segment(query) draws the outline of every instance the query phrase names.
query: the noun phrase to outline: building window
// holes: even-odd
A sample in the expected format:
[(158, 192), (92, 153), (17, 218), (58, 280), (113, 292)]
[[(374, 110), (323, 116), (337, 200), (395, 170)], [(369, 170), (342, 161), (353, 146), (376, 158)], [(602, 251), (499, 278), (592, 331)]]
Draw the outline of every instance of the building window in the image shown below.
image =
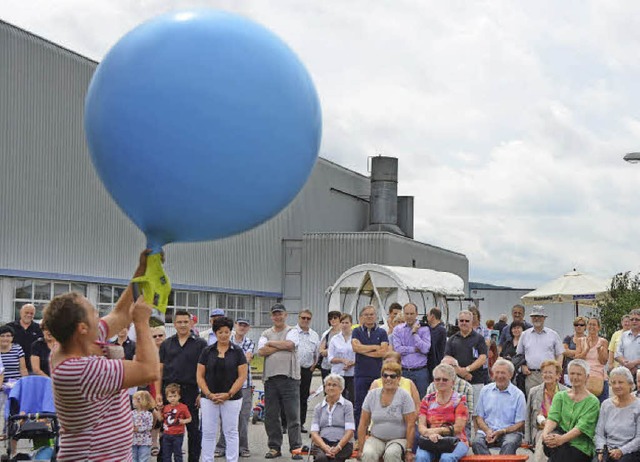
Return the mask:
[(14, 319), (19, 319), (19, 313), (20, 309), (23, 305), (28, 303), (33, 304), (36, 308), (35, 320), (42, 320), (42, 311), (52, 298), (67, 292), (74, 291), (86, 296), (87, 290), (87, 285), (82, 283), (59, 281), (54, 281), (35, 279), (14, 279)]
[(198, 324), (208, 324), (209, 310), (208, 304), (209, 296), (208, 292), (198, 292), (175, 290), (172, 291), (169, 297), (169, 301), (165, 316), (165, 323), (173, 323), (173, 317), (176, 310), (186, 310), (191, 314), (197, 316), (198, 320)]
[(271, 318), (271, 314), (270, 310), (273, 305), (278, 302), (278, 298), (264, 297), (256, 297), (256, 303), (258, 310), (260, 314), (260, 326), (267, 326), (272, 324)]
[(220, 294), (218, 297), (220, 307), (225, 309), (225, 315), (235, 321), (239, 318), (243, 318), (248, 319), (251, 325), (254, 325), (255, 317), (255, 312), (254, 297), (248, 295)]
[(99, 312), (99, 316), (102, 317), (109, 313), (114, 307), (117, 302), (122, 295), (126, 288), (126, 286), (98, 285), (98, 300), (97, 307)]

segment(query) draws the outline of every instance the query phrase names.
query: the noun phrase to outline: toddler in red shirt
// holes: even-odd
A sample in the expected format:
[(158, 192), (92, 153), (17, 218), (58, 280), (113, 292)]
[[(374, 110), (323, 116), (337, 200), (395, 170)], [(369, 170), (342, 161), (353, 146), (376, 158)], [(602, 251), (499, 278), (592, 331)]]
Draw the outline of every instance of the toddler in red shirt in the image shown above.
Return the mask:
[(171, 462), (173, 454), (173, 462), (183, 462), (182, 451), (185, 429), (185, 425), (191, 422), (192, 418), (188, 408), (185, 404), (180, 403), (180, 385), (172, 383), (165, 387), (165, 395), (169, 404), (165, 405), (162, 410), (163, 426), (162, 449), (163, 462)]

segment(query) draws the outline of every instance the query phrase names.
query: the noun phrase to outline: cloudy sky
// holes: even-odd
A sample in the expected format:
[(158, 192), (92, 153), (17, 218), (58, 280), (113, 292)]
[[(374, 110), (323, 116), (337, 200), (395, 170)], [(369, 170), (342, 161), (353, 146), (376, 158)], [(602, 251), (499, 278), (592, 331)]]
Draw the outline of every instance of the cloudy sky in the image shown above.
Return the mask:
[(322, 156), (365, 174), (368, 156), (383, 154), (400, 158), (400, 194), (416, 196), (416, 239), (464, 253), (469, 257), (471, 280), (531, 288), (574, 268), (607, 278), (618, 272), (640, 269), (637, 251), (640, 241), (640, 167), (621, 161), (625, 152), (640, 151), (640, 18), (635, 1), (512, 1), (340, 0), (173, 1), (157, 0), (1, 0), (0, 18), (98, 61), (123, 34), (145, 20), (176, 7), (208, 6), (237, 12), (264, 24), (287, 42), (299, 54), (314, 78), (322, 102), (324, 122)]

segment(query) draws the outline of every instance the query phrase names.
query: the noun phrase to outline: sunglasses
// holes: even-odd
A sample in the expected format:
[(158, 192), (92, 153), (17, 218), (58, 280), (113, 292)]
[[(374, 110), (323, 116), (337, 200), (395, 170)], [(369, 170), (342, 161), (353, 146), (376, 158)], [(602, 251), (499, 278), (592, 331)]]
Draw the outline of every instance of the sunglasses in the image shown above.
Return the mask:
[(313, 318), (309, 317), (305, 317), (302, 316), (298, 317), (302, 320), (310, 320)]
[(398, 374), (391, 374), (383, 373), (382, 376), (383, 378), (388, 379), (396, 379), (398, 376)]
[(444, 383), (449, 382), (450, 379), (448, 378), (440, 377), (436, 377), (435, 379), (434, 377), (434, 382), (442, 382)]
[(162, 334), (158, 334), (156, 335), (152, 335), (153, 338), (161, 338), (165, 336)]
[(640, 321), (640, 318), (628, 318), (631, 320), (629, 321), (636, 322)]
[(472, 320), (460, 319), (457, 321), (460, 323), (470, 323), (471, 321)]
[(574, 325), (574, 327), (584, 327), (587, 325), (583, 323), (576, 323), (572, 325)]

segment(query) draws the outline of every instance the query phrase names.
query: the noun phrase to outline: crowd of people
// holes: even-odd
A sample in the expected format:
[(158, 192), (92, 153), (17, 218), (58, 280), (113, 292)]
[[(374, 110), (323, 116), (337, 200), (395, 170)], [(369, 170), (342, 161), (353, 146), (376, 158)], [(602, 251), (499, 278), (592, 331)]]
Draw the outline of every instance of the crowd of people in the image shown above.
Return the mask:
[[(504, 316), (483, 326), (477, 307), (457, 313), (456, 331), (448, 336), (439, 308), (433, 308), (420, 320), (415, 304), (388, 306), (388, 318), (379, 323), (375, 306), (363, 307), (355, 320), (350, 314), (332, 311), (327, 314), (328, 329), (319, 335), (310, 327), (313, 314), (309, 309), (298, 312), (296, 325), (290, 325), (286, 307), (278, 302), (270, 308), (272, 326), (262, 332), (256, 345), (249, 337), (250, 319), (229, 319), (221, 308), (211, 310), (210, 329), (197, 333), (191, 313), (179, 309), (172, 315), (176, 333), (167, 339), (164, 327), (149, 327), (151, 309), (142, 298), (134, 301), (131, 288), (127, 288), (111, 313), (99, 320), (96, 309), (86, 298), (74, 292), (55, 297), (45, 309), (41, 324), (34, 322), (35, 307), (23, 305), (18, 320), (0, 327), (0, 376), (5, 385), (29, 374), (51, 376), (57, 413), (62, 427), (58, 460), (147, 460), (182, 461), (185, 434), (189, 462), (211, 461), (218, 456), (232, 462), (251, 455), (248, 431), (253, 396), (250, 363), (254, 354), (264, 357), (265, 427), (268, 447), (264, 459), (281, 458), (285, 434), (292, 460), (302, 459), (303, 433), (310, 432), (314, 460), (342, 462), (355, 455), (362, 461), (457, 461), (469, 452), (487, 455), (493, 447), (502, 454), (513, 454), (526, 442), (536, 461), (619, 460), (625, 462), (640, 460), (640, 404), (635, 393), (640, 357), (640, 309), (631, 310), (609, 342), (601, 336), (598, 318), (576, 317), (573, 332), (563, 339), (545, 324), (546, 314), (542, 306), (533, 307), (526, 322), (524, 306), (513, 306), (511, 324)], [(312, 411), (307, 430), (307, 406), (314, 370), (320, 369), (325, 397)], [(144, 274), (147, 259), (145, 251), (133, 276)]]

